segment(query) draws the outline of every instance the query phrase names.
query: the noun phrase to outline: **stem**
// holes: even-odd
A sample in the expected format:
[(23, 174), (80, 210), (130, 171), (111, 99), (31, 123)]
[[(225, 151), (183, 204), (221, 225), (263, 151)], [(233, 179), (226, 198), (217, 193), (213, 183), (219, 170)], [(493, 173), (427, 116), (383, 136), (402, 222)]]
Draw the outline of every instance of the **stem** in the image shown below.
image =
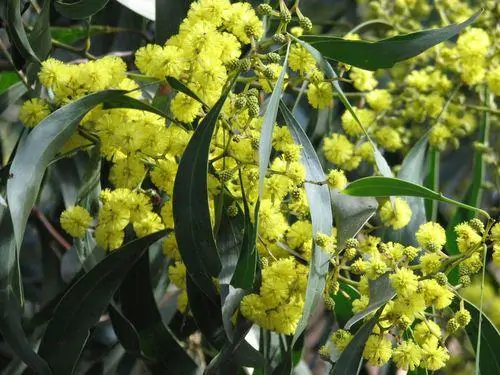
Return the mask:
[(459, 207), (469, 210), (477, 212), (481, 214), (486, 217), (489, 221), (491, 219), (490, 215), (485, 211), (479, 208), (468, 205), (452, 199), (448, 198), (441, 194), (441, 196), (440, 200), (447, 203), (453, 204)]
[(500, 115), (500, 110), (482, 106), (472, 105), (467, 105), (464, 107), (476, 110), (490, 113), (496, 115)]
[(478, 334), (476, 352), (475, 375), (480, 375), (480, 367), (479, 369), (480, 361), (481, 341), (482, 327), (483, 313), (484, 291), (485, 278), (486, 268), (486, 260), (487, 252), (485, 247), (484, 251), (483, 262), (482, 274), (480, 300), (479, 311)]
[[(439, 191), (439, 181), (440, 159), (440, 153), (439, 149), (435, 148), (431, 148), (429, 151), (429, 160), (430, 172), (427, 178), (426, 183), (427, 187), (434, 191)], [(428, 219), (432, 221), (436, 221), (438, 212), (438, 200), (426, 200), (426, 207), (427, 215)]]
[(63, 49), (76, 54), (84, 58), (91, 60), (96, 60), (96, 57), (88, 52), (87, 50), (86, 52), (86, 48), (82, 49), (74, 47), (58, 41), (54, 39), (52, 39), (52, 43), (53, 47)]

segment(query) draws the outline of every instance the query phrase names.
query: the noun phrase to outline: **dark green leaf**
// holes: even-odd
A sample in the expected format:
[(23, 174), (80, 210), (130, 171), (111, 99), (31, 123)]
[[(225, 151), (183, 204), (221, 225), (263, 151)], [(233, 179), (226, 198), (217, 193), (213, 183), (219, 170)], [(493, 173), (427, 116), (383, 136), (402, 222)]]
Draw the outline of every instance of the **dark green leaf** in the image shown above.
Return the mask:
[(8, 106), (15, 103), (18, 99), (22, 97), (23, 94), (27, 92), (26, 86), (21, 82), (17, 82), (12, 85), (5, 90), (0, 94), (0, 114), (6, 110)]
[[(426, 178), (423, 185), (432, 190), (436, 191), (439, 187), (440, 163), (440, 150), (434, 147), (430, 147), (428, 153), (428, 173)], [(438, 202), (433, 200), (428, 200), (428, 198), (425, 202), (426, 213), (426, 217), (428, 221), (436, 221), (438, 213)]]
[(180, 161), (178, 170), (174, 184), (173, 201), (173, 212), (176, 237), (182, 259), (186, 266), (187, 272), (191, 277), (193, 281), (214, 303), (218, 298), (210, 277), (218, 277), (222, 267), (212, 229), (208, 202), (207, 179), (209, 150), (211, 140), (219, 114), (234, 82), (234, 78), (228, 84), (222, 96), (205, 117), (192, 136)]
[[(141, 110), (150, 112), (156, 114), (169, 120), (173, 122), (175, 121), (166, 114), (166, 113), (155, 107), (149, 104), (126, 95), (121, 95), (104, 101), (103, 106), (105, 109), (118, 108), (127, 108)], [(177, 121), (174, 122), (178, 123)]]
[(134, 356), (139, 357), (141, 353), (140, 341), (139, 336), (135, 328), (132, 324), (123, 314), (117, 306), (113, 303), (111, 303), (108, 308), (108, 312), (113, 328), (113, 329), (117, 336), (120, 343), (127, 352)]
[[(255, 243), (256, 243), (257, 228), (252, 224), (249, 207), (246, 197), (242, 179), (240, 173), (240, 184), (242, 192), (242, 196), (244, 207), (244, 232), (243, 234), (241, 250), (231, 283), (235, 288), (240, 288), (244, 290), (251, 290), (254, 284), (258, 258), (258, 256)], [(259, 211), (257, 206), (255, 212)]]
[(37, 18), (32, 30), (29, 35), (29, 41), (34, 51), (40, 60), (44, 60), (48, 55), (50, 51), (51, 47), (50, 19), (51, 0), (44, 0), (43, 6)]
[[(398, 178), (420, 185), (422, 185), (424, 180), (426, 170), (425, 165), (426, 152), (428, 144), (428, 135), (426, 134), (416, 143), (408, 153), (403, 161), (401, 168), (398, 174)], [(408, 245), (418, 246), (414, 235), (420, 226), (426, 222), (426, 217), (424, 199), (417, 197), (408, 197), (406, 200), (411, 208), (412, 214), (411, 219), (407, 226), (397, 231), (391, 230), (388, 234), (388, 239)]]
[(364, 346), (372, 331), (383, 309), (380, 309), (373, 318), (372, 318), (362, 326), (341, 354), (333, 370), (333, 374), (338, 375), (357, 375), (361, 366), (362, 360), (362, 355), (364, 348)]
[(286, 72), (288, 65), (288, 57), (290, 49), (290, 42), (287, 46), (287, 50), (281, 72), (276, 82), (270, 98), (269, 99), (264, 115), (259, 144), (259, 199), (262, 199), (264, 188), (264, 182), (270, 159), (272, 148), (272, 136), (280, 102), (283, 90), (283, 85)]
[(5, 71), (0, 73), (0, 95), (4, 93), (7, 89), (16, 83), (20, 81), (19, 75), (12, 71)]
[(50, 375), (51, 371), (46, 362), (34, 352), (31, 345), (28, 341), (21, 325), (21, 321), (22, 311), (20, 297), (15, 291), (20, 290), (20, 281), (18, 267), (18, 255), (16, 248), (12, 224), (8, 210), (0, 205), (0, 306), (2, 306), (2, 311), (0, 321), (0, 332), (3, 338), (9, 345), (16, 355), (33, 369), (37, 374)]
[[(310, 317), (322, 295), (325, 286), (327, 272), (328, 274), (329, 255), (323, 252), (322, 248), (314, 244), (312, 257), (307, 286), (306, 295), (302, 316), (299, 322), (293, 338), (293, 343), (295, 343), (304, 330)], [(303, 129), (283, 102), (281, 100), (280, 108), (289, 129), (296, 143), (302, 146), (301, 154), (301, 158), (306, 170), (306, 179), (310, 181), (322, 181), (326, 180), (321, 164), (313, 147)], [(332, 229), (333, 222), (329, 189), (327, 185), (310, 184), (306, 183), (305, 187), (310, 209), (311, 218), (314, 236), (318, 233), (330, 234)]]
[(113, 295), (117, 290), (128, 272), (134, 264), (149, 247), (153, 243), (165, 235), (165, 231), (161, 231), (131, 242), (116, 250), (79, 279), (66, 293), (58, 305), (41, 341), (39, 353), (47, 362), (55, 375), (66, 375), (71, 374), (89, 335), (89, 331), (98, 320), (108, 305)]
[(173, 77), (167, 77), (166, 79), (168, 83), (172, 88), (173, 89), (182, 93), (194, 99), (200, 103), (206, 108), (208, 107), (199, 96), (195, 93), (183, 83), (175, 78)]
[(353, 325), (364, 318), (384, 305), (393, 298), (394, 298), (396, 294), (390, 283), (389, 278), (387, 274), (381, 276), (375, 280), (371, 280), (369, 284), (370, 295), (369, 304), (367, 308), (360, 312), (354, 315), (345, 325), (345, 329), (349, 330)]
[(40, 62), (36, 54), (33, 50), (28, 39), (23, 23), (21, 16), (21, 7), (20, 0), (8, 0), (7, 3), (7, 29), (12, 42), (13, 42), (23, 57), (27, 60), (32, 60), (38, 62)]
[[(482, 313), (481, 334), (481, 346), (479, 362), (480, 372), (481, 375), (495, 375), (500, 374), (500, 359), (498, 356), (498, 349), (500, 346), (500, 333), (498, 330), (488, 317)], [(465, 328), (467, 334), (471, 342), (474, 349), (475, 349), (478, 338), (480, 311), (478, 307), (467, 301), (465, 301), (465, 307), (471, 314), (471, 321)]]
[(366, 132), (365, 128), (359, 119), (349, 101), (345, 95), (339, 83), (338, 76), (330, 65), (323, 57), (320, 52), (309, 44), (301, 40), (293, 38), (299, 43), (314, 57), (321, 69), (330, 80), (331, 78), (333, 86), (338, 94), (340, 100), (363, 130), (368, 140), (371, 144), (373, 148), (375, 163), (380, 172), (383, 176), (390, 177), (394, 176), (387, 162)]
[(114, 90), (107, 90), (86, 96), (55, 111), (30, 132), (25, 141), (18, 149), (11, 166), (10, 170), (12, 177), (7, 182), (7, 196), (10, 203), (9, 207), (14, 225), (14, 230), (17, 247), (20, 248), (27, 220), (31, 209), (36, 200), (45, 170), (56, 154), (75, 131), (79, 122), (92, 108), (106, 100), (111, 100), (124, 94), (124, 91)]
[(168, 327), (164, 325), (153, 295), (153, 287), (151, 282), (148, 252), (145, 252), (126, 277), (120, 289), (120, 297), (123, 314), (136, 329), (140, 339), (141, 350), (147, 359), (148, 366), (154, 374), (164, 374), (168, 372), (183, 374), (192, 374), (196, 372), (197, 366), (181, 346)]
[(89, 17), (98, 12), (106, 6), (108, 0), (81, 0), (69, 3), (58, 1), (55, 2), (55, 7), (58, 12), (62, 15), (68, 18), (73, 19), (84, 19)]
[(155, 0), (155, 42), (158, 44), (162, 45), (172, 36), (178, 33), (180, 24), (187, 14), (190, 4), (192, 0), (177, 1), (167, 0)]
[(321, 53), (327, 58), (368, 70), (374, 70), (382, 68), (390, 68), (397, 62), (406, 60), (418, 55), (430, 48), (457, 35), (462, 30), (476, 20), (482, 11), (479, 11), (467, 20), (460, 24), (454, 24), (438, 29), (431, 29), (397, 36), (375, 42), (356, 40), (347, 40), (342, 38), (330, 36), (304, 36), (300, 38), (310, 43)]

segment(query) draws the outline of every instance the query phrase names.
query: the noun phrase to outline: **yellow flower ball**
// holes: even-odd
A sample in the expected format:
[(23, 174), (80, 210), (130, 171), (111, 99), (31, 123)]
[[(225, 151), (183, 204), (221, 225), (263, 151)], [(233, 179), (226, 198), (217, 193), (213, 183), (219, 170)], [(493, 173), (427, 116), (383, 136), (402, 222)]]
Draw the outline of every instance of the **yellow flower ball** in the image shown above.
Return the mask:
[(92, 218), (88, 211), (84, 207), (78, 206), (70, 207), (63, 212), (60, 217), (60, 222), (63, 229), (69, 234), (73, 237), (79, 238), (83, 237), (88, 229), (92, 223)]

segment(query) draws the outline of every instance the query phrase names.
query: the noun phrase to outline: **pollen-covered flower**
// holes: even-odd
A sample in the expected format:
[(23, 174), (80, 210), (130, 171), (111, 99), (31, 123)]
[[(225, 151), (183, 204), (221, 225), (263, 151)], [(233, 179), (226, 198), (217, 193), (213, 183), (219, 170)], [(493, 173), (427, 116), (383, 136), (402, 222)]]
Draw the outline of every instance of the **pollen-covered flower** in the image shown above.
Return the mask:
[(425, 249), (429, 251), (434, 252), (439, 251), (443, 247), (446, 242), (446, 235), (445, 231), (441, 225), (437, 223), (433, 222), (428, 222), (421, 225), (416, 233), (416, 239), (420, 246)]
[(310, 104), (315, 108), (326, 108), (332, 105), (333, 101), (333, 91), (332, 86), (330, 82), (321, 82), (317, 83), (310, 83), (308, 87), (307, 97)]
[(327, 177), (327, 180), (329, 187), (340, 190), (344, 189), (348, 182), (348, 181), (343, 170), (339, 169), (332, 169), (329, 173)]
[(392, 343), (388, 339), (383, 336), (371, 335), (365, 343), (365, 347), (363, 351), (363, 357), (368, 360), (368, 363), (374, 366), (378, 366), (379, 367), (385, 364), (391, 358), (392, 352)]
[(410, 207), (406, 201), (401, 198), (397, 197), (394, 199), (394, 203), (390, 200), (386, 200), (380, 208), (380, 217), (385, 226), (390, 226), (397, 230), (402, 228), (406, 226), (411, 220), (412, 212)]
[(404, 341), (394, 349), (392, 357), (397, 367), (404, 370), (410, 370), (412, 371), (419, 366), (422, 354), (421, 352), (421, 348), (411, 340), (406, 340), (408, 341)]
[(60, 221), (62, 228), (69, 234), (74, 237), (79, 238), (83, 237), (86, 231), (90, 226), (92, 222), (92, 218), (88, 211), (84, 207), (78, 206), (74, 206), (68, 208), (61, 214)]
[(19, 114), (19, 118), (26, 127), (31, 128), (37, 125), (51, 113), (50, 109), (46, 102), (42, 99), (35, 98), (24, 102), (20, 109)]

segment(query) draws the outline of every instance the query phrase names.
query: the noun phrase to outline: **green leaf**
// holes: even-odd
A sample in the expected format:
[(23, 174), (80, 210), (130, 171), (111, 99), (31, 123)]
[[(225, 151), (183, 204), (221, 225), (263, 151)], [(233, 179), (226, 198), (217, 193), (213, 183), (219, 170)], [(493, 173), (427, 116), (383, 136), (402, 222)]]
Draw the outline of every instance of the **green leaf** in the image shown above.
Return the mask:
[(266, 110), (264, 114), (259, 145), (259, 200), (262, 199), (264, 188), (264, 182), (270, 159), (272, 148), (272, 136), (274, 127), (283, 90), (283, 85), (286, 72), (288, 65), (288, 59), (290, 48), (290, 43), (288, 43), (284, 62), (280, 73), (268, 102)]
[(16, 291), (21, 289), (18, 268), (18, 255), (15, 244), (12, 224), (8, 210), (0, 206), (0, 304), (2, 307), (2, 312), (0, 316), (0, 332), (3, 338), (19, 358), (33, 369), (37, 374), (47, 375), (51, 375), (52, 373), (46, 362), (35, 353), (25, 334), (21, 325), (22, 309), (20, 300), (21, 296), (17, 295)]
[(164, 325), (153, 294), (153, 287), (151, 282), (149, 257), (146, 251), (126, 276), (120, 289), (120, 296), (122, 311), (124, 315), (136, 329), (140, 339), (141, 351), (147, 359), (148, 367), (156, 374), (163, 374), (169, 372), (183, 374), (195, 374), (197, 369), (196, 365), (179, 343), (167, 326)]
[(21, 82), (18, 82), (13, 84), (3, 91), (0, 95), (0, 114), (6, 110), (8, 106), (14, 103), (26, 93), (27, 89), (25, 85)]
[(9, 71), (5, 71), (0, 73), (0, 95), (4, 93), (7, 89), (16, 83), (20, 81), (19, 75), (15, 73), (17, 72)]
[[(252, 223), (249, 208), (240, 172), (240, 183), (244, 208), (244, 229), (240, 254), (239, 255), (237, 264), (230, 284), (236, 288), (240, 288), (247, 291), (253, 288), (257, 266), (258, 256), (256, 248), (256, 242), (257, 228)], [(257, 207), (255, 212), (259, 212)], [(257, 219), (253, 221), (257, 224)], [(257, 206), (260, 204), (257, 201)]]
[(72, 373), (85, 343), (89, 335), (89, 331), (98, 320), (125, 277), (127, 273), (138, 259), (146, 252), (150, 245), (164, 236), (166, 231), (160, 231), (129, 243), (116, 250), (80, 278), (66, 293), (58, 305), (46, 329), (39, 348), (39, 353), (47, 362), (55, 375), (67, 375)]
[(21, 14), (21, 7), (20, 0), (11, 0), (7, 2), (7, 28), (10, 38), (13, 43), (17, 48), (23, 57), (27, 60), (32, 60), (36, 62), (39, 62), (38, 56), (34, 51), (31, 46), (22, 21)]
[(68, 3), (59, 1), (55, 1), (55, 7), (58, 12), (62, 15), (68, 18), (73, 19), (84, 19), (89, 17), (93, 15), (98, 12), (105, 7), (109, 0), (78, 0), (80, 1)]
[(377, 197), (402, 196), (419, 197), (441, 201), (447, 203), (453, 204), (466, 209), (479, 212), (489, 219), (489, 215), (484, 211), (478, 208), (470, 206), (446, 197), (427, 188), (413, 183), (396, 178), (392, 178), (377, 176), (362, 178), (350, 183), (341, 193), (353, 196), (370, 196)]
[[(423, 185), (432, 190), (437, 190), (439, 186), (440, 162), (440, 150), (434, 147), (430, 147), (428, 153), (428, 158), (429, 170), (426, 178)], [(425, 200), (426, 215), (427, 221), (436, 221), (438, 212), (438, 202), (433, 200)]]
[(126, 351), (133, 356), (138, 357), (142, 354), (141, 353), (140, 341), (139, 336), (135, 328), (130, 321), (126, 318), (118, 307), (114, 303), (110, 303), (108, 310), (108, 312), (112, 325), (114, 331), (120, 343)]
[[(493, 375), (500, 374), (500, 359), (498, 356), (498, 350), (500, 343), (500, 333), (498, 330), (488, 317), (483, 312), (482, 316), (481, 331), (481, 344), (480, 357), (478, 362), (481, 375)], [(466, 300), (465, 301), (465, 307), (471, 314), (471, 322), (464, 328), (471, 342), (474, 349), (475, 349), (475, 343), (478, 342), (480, 311), (478, 307)]]
[(345, 329), (349, 330), (353, 325), (378, 309), (389, 301), (394, 298), (396, 294), (390, 283), (389, 279), (388, 274), (384, 274), (378, 278), (370, 281), (369, 286), (370, 295), (369, 304), (364, 310), (354, 315), (345, 325)]
[[(420, 185), (424, 184), (423, 183), (426, 171), (426, 152), (428, 144), (428, 136), (426, 133), (410, 150), (404, 159), (398, 174), (398, 178)], [(424, 199), (417, 197), (408, 197), (406, 200), (410, 207), (412, 212), (411, 219), (407, 226), (397, 231), (393, 230), (388, 231), (387, 237), (394, 241), (409, 245), (418, 246), (415, 238), (415, 234), (419, 227), (426, 222), (426, 216)]]
[(192, 280), (214, 303), (218, 298), (210, 277), (218, 277), (222, 267), (212, 229), (208, 201), (207, 181), (209, 150), (212, 136), (215, 128), (218, 116), (236, 78), (236, 75), (228, 84), (220, 99), (208, 113), (196, 129), (188, 144), (180, 161), (174, 185), (173, 198), (173, 213), (175, 225), (175, 233), (181, 257)]
[(346, 240), (355, 236), (375, 213), (378, 206), (376, 199), (369, 197), (353, 197), (341, 194), (336, 190), (331, 189), (330, 191), (335, 223), (337, 230), (337, 246), (340, 250), (343, 248)]
[(357, 116), (352, 106), (343, 91), (339, 83), (338, 76), (330, 65), (325, 59), (320, 52), (309, 44), (297, 38), (293, 37), (300, 44), (315, 58), (320, 68), (332, 82), (334, 88), (338, 94), (340, 100), (351, 114), (355, 120), (362, 129), (365, 135), (372, 146), (376, 165), (382, 175), (388, 177), (393, 177), (392, 172), (387, 162), (367, 133), (363, 125)]
[(383, 309), (379, 309), (375, 316), (362, 326), (341, 354), (333, 370), (332, 374), (337, 375), (357, 375), (361, 367), (362, 359), (363, 361), (362, 355), (364, 348), (366, 342), (372, 332), (375, 325)]
[(26, 224), (30, 211), (36, 200), (45, 170), (56, 154), (76, 130), (79, 122), (92, 108), (106, 100), (111, 100), (124, 94), (124, 91), (116, 90), (107, 90), (88, 95), (55, 111), (30, 132), (26, 139), (18, 149), (11, 166), (10, 171), (12, 176), (7, 182), (7, 195), (12, 219), (14, 226), (16, 245), (20, 248)]
[(479, 11), (462, 23), (458, 24), (452, 24), (442, 28), (425, 30), (393, 37), (375, 42), (356, 40), (347, 40), (342, 38), (331, 36), (302, 36), (301, 39), (311, 44), (321, 53), (327, 58), (338, 61), (367, 70), (376, 70), (382, 68), (391, 68), (395, 63), (406, 60), (418, 55), (432, 47), (455, 36), (462, 30), (476, 20), (482, 11)]
[(180, 24), (186, 16), (189, 9), (190, 4), (192, 0), (177, 1), (167, 0), (155, 0), (155, 43), (162, 45), (172, 36), (178, 33)]
[(103, 109), (121, 108), (125, 108), (141, 110), (153, 113), (158, 115), (170, 121), (183, 126), (177, 121), (176, 121), (170, 117), (163, 111), (147, 103), (142, 101), (126, 95), (114, 97), (103, 102)]
[[(293, 345), (295, 343), (306, 327), (308, 321), (322, 295), (325, 286), (329, 263), (328, 261), (330, 256), (323, 251), (322, 248), (314, 244), (306, 292), (306, 296), (302, 316), (299, 322), (293, 338)], [(322, 181), (327, 180), (314, 148), (300, 125), (286, 106), (282, 100), (279, 108), (296, 143), (302, 146), (301, 154), (301, 158), (306, 170), (306, 180), (313, 181)], [(333, 222), (329, 189), (327, 185), (321, 185), (306, 183), (305, 186), (307, 198), (309, 205), (314, 237), (318, 233), (330, 234), (332, 229)]]
[(42, 8), (37, 18), (32, 30), (29, 35), (29, 42), (37, 56), (40, 60), (44, 60), (49, 54), (51, 47), (52, 42), (50, 28), (50, 20), (51, 0), (45, 0)]

